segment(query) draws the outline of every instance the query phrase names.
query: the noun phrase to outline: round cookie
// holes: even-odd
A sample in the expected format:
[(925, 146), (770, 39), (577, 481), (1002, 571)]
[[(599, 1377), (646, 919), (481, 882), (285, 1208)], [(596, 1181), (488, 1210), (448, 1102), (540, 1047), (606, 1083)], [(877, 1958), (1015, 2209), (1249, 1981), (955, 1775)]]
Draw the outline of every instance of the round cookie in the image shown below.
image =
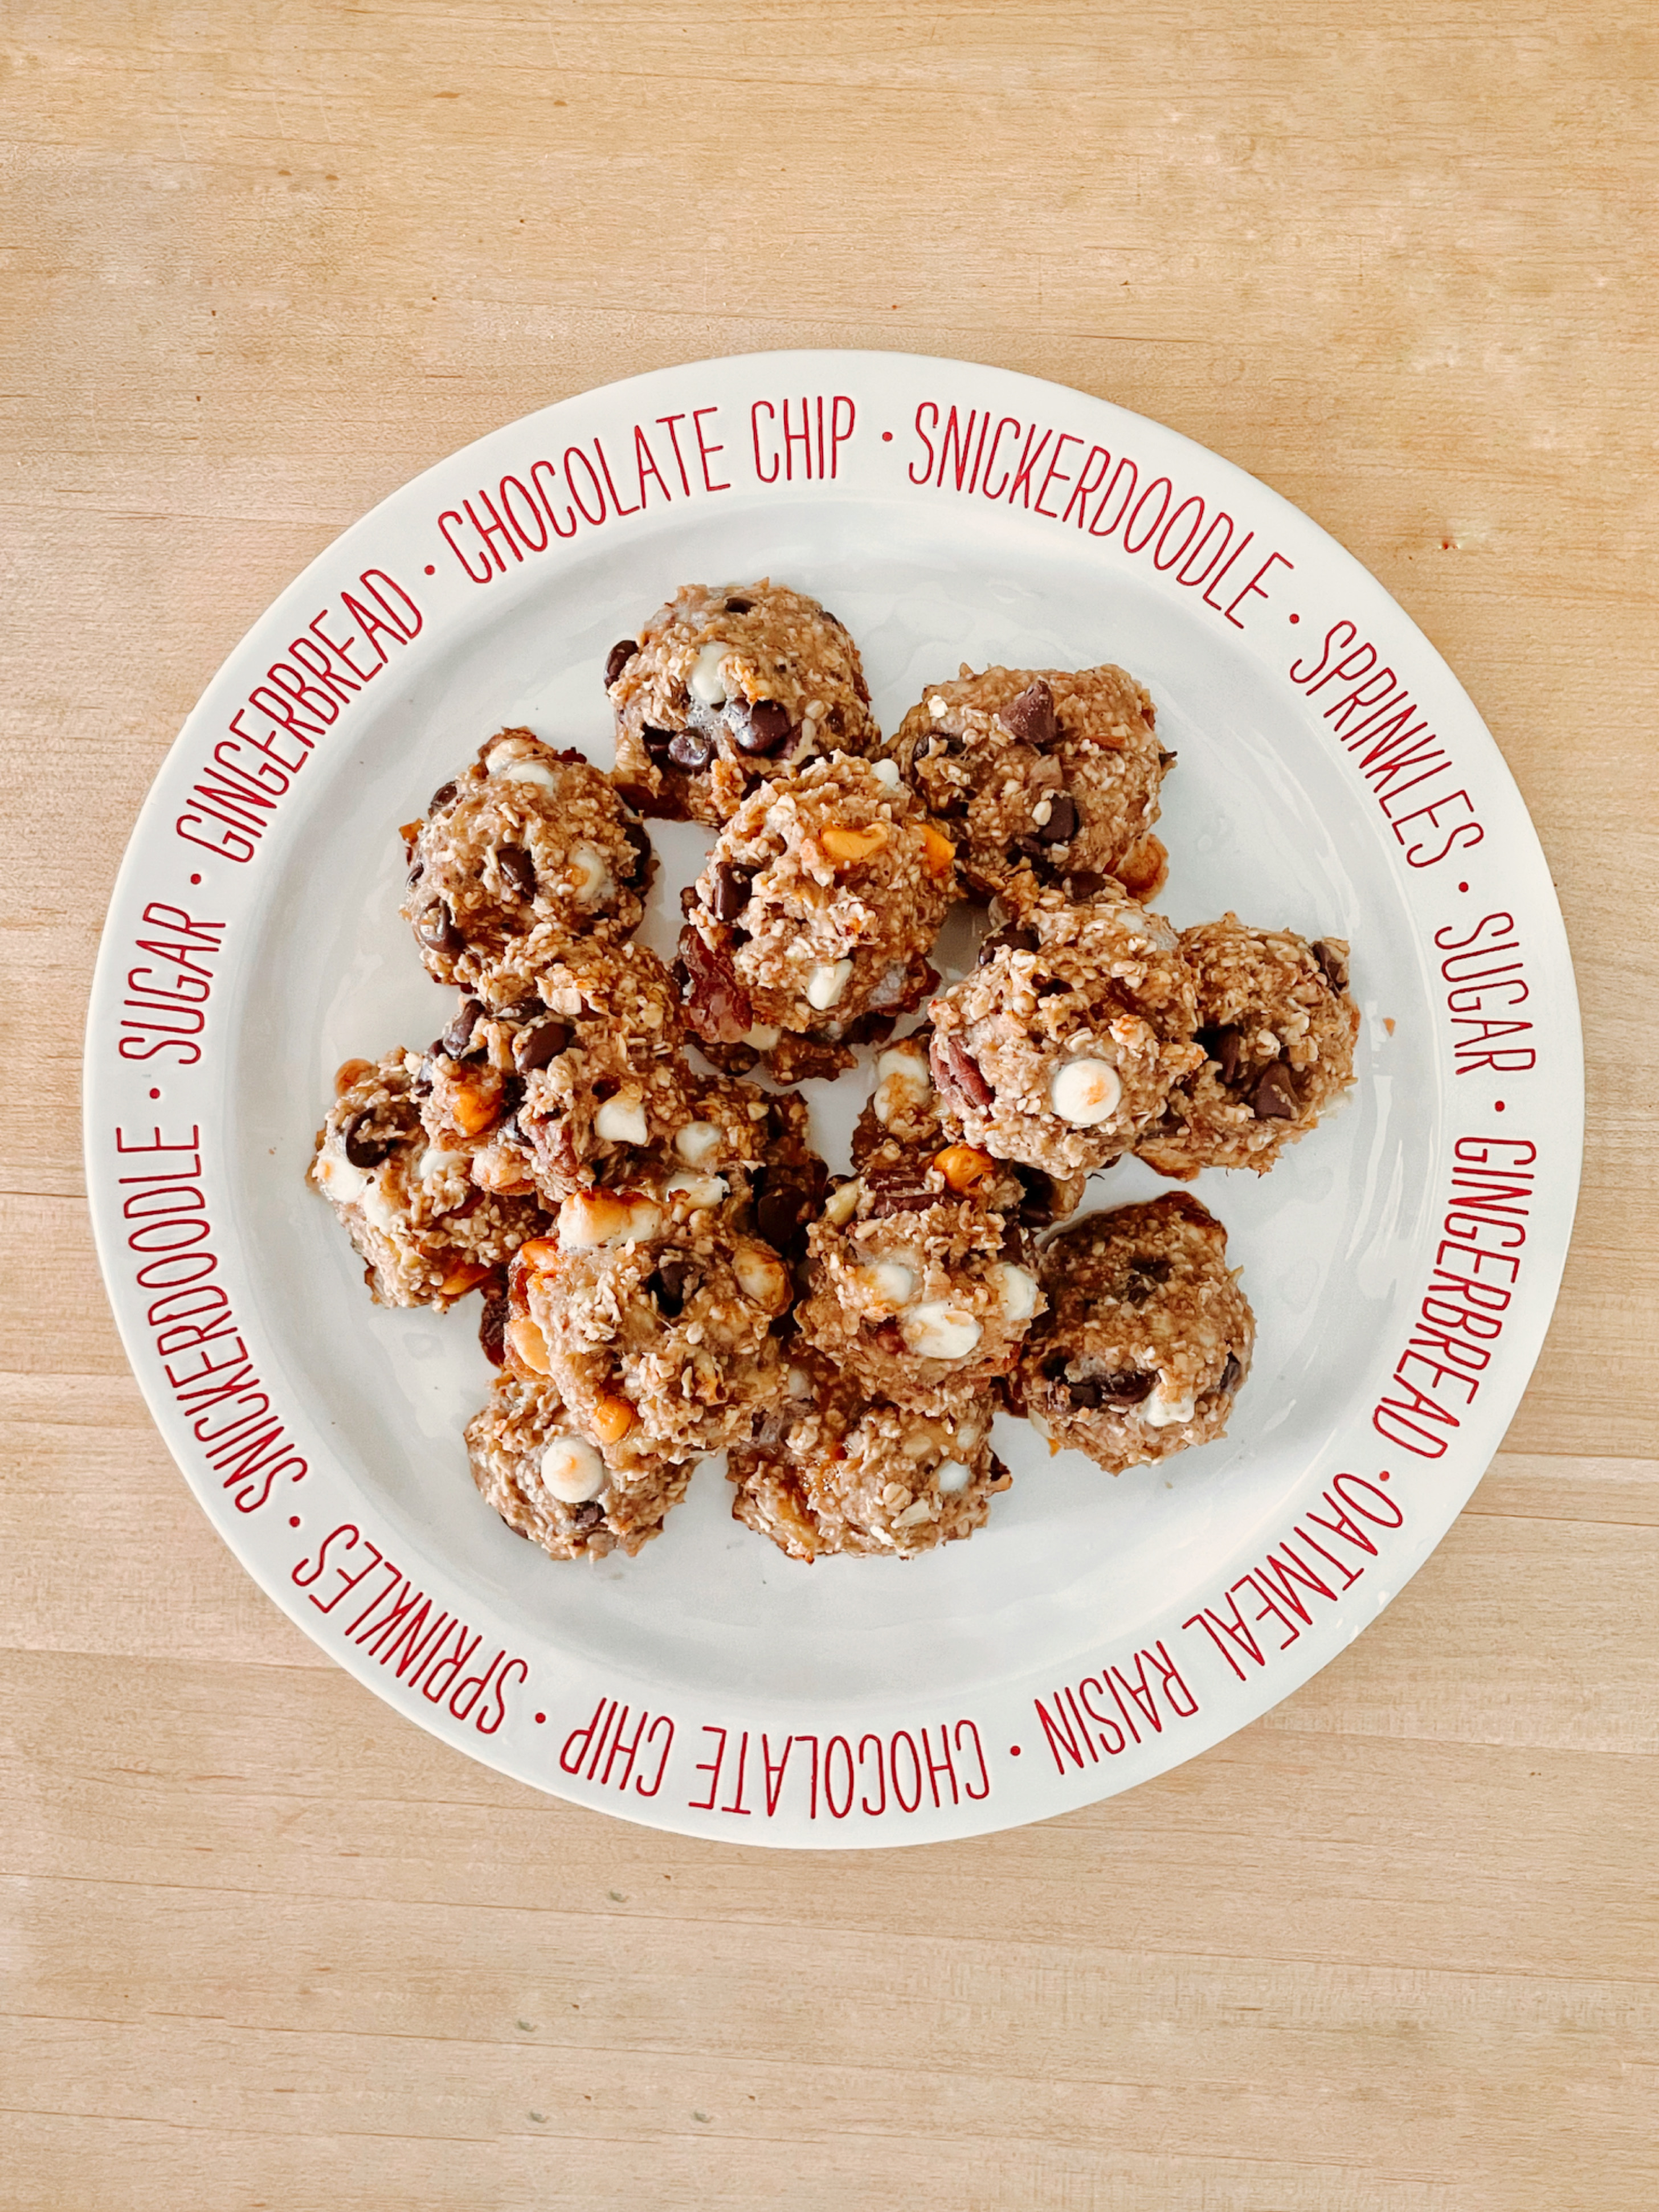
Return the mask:
[(765, 1413), (782, 1395), (786, 1370), (775, 1325), (788, 1313), (794, 1292), (788, 1267), (774, 1249), (738, 1230), (721, 1210), (647, 1191), (595, 1190), (576, 1194), (562, 1202), (554, 1234), (520, 1250), (510, 1279), (513, 1313), (507, 1332), (510, 1363), (549, 1376), (612, 1466), (627, 1471), (642, 1456), (696, 1459), (751, 1433), (754, 1415)]
[(817, 1048), (813, 1073), (850, 1064), (847, 1042), (915, 1006), (936, 979), (927, 958), (951, 902), (953, 851), (894, 772), (840, 754), (769, 785), (743, 803), (721, 833), (690, 899), (679, 951), (687, 978), (686, 1020), (705, 1044), (762, 1052), (781, 1080), (804, 1072), (791, 1041)]
[(965, 1540), (984, 1523), (992, 1495), (1009, 1486), (1011, 1477), (989, 1446), (994, 1407), (988, 1397), (969, 1393), (946, 1399), (932, 1413), (872, 1401), (847, 1380), (804, 1357), (790, 1370), (790, 1395), (752, 1440), (730, 1447), (727, 1473), (736, 1486), (732, 1516), (799, 1560), (832, 1554), (912, 1558), (944, 1542)]
[(1059, 1233), (1042, 1250), (1040, 1273), (1050, 1305), (1025, 1342), (1015, 1387), (1034, 1425), (1056, 1444), (1079, 1448), (1113, 1474), (1213, 1440), (1224, 1434), (1236, 1395), (1249, 1370), (1255, 1334), (1250, 1306), (1225, 1261), (1226, 1231), (1196, 1200), (1184, 1193), (1087, 1217)]
[(1101, 1169), (1129, 1148), (1164, 1110), (1172, 1084), (1202, 1064), (1202, 1048), (1192, 1042), (1195, 1006), (1192, 978), (1172, 927), (1163, 919), (1122, 898), (1073, 907), (1044, 893), (1012, 924), (983, 941), (976, 970), (931, 1003), (931, 1065), (945, 1119), (974, 1146), (1061, 1179)]
[(843, 626), (809, 597), (763, 580), (751, 586), (684, 586), (644, 625), (638, 640), (623, 639), (611, 651), (605, 678), (616, 716), (617, 783), (642, 813), (718, 825), (729, 819), (757, 782), (794, 773), (815, 753), (871, 751), (879, 739), (857, 649)]
[(1165, 849), (1154, 836), (1162, 777), (1174, 760), (1156, 738), (1154, 703), (1143, 687), (1120, 668), (1108, 665), (1075, 672), (988, 669), (975, 676), (965, 665), (958, 679), (930, 686), (903, 719), (888, 749), (908, 781), (956, 840), (963, 877), (978, 896), (1018, 906), (1040, 885), (1061, 886), (1073, 898), (1091, 896), (1109, 878), (1141, 900), (1153, 896), (1167, 874)]
[(545, 1226), (545, 1214), (532, 1197), (486, 1194), (473, 1183), (469, 1159), (428, 1142), (420, 1118), (426, 1066), (420, 1056), (398, 1049), (377, 1063), (349, 1063), (341, 1073), (349, 1079), (318, 1136), (307, 1180), (331, 1202), (367, 1266), (366, 1279), (375, 1302), (393, 1306), (432, 1306), (442, 1310), (485, 1281), (522, 1243)]
[(623, 937), (639, 926), (652, 863), (648, 837), (630, 816), (609, 779), (575, 750), (556, 750), (522, 729), (503, 731), (482, 746), (477, 761), (434, 793), (426, 819), (405, 830), (410, 869), (404, 908), (428, 973), (501, 1007), (533, 994), (539, 969), (597, 930)]
[(465, 1437), (474, 1480), (481, 1494), (507, 1524), (556, 1559), (601, 1558), (619, 1548), (631, 1556), (659, 1531), (668, 1512), (684, 1497), (692, 1474), (690, 1463), (663, 1461), (637, 1465), (624, 1483), (607, 1466), (596, 1443), (569, 1412), (550, 1381), (507, 1373), (498, 1379), (489, 1404), (467, 1425)]
[(1022, 1194), (1018, 1181), (981, 1152), (959, 1144), (933, 1156), (893, 1148), (893, 1157), (871, 1156), (860, 1176), (838, 1187), (807, 1236), (806, 1295), (796, 1314), (801, 1340), (842, 1372), (862, 1393), (912, 1407), (933, 1408), (964, 1390), (982, 1390), (1011, 1369), (1033, 1317), (1044, 1304), (1015, 1214)]
[(1203, 1065), (1174, 1085), (1163, 1115), (1136, 1143), (1137, 1154), (1162, 1175), (1188, 1181), (1206, 1168), (1249, 1168), (1264, 1174), (1286, 1146), (1302, 1139), (1339, 1100), (1351, 1084), (1360, 1012), (1348, 993), (1348, 945), (1331, 937), (1310, 944), (1291, 931), (1252, 929), (1229, 912), (1222, 920), (1187, 929), (1180, 941), (1195, 981), (1198, 1042), (1207, 1055)]

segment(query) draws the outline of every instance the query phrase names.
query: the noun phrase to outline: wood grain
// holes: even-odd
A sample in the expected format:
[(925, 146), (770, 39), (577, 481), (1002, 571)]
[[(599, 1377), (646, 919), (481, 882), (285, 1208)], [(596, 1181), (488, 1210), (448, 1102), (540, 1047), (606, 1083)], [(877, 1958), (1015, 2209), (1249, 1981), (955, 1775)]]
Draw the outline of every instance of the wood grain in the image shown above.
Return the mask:
[[(4, 182), (0, 950), (11, 1081), (0, 1099), (0, 1714), (4, 1743), (0, 2209), (329, 2207), (969, 2208), (969, 2212), (1644, 2212), (1659, 2194), (1652, 1803), (1659, 1739), (1659, 1164), (1644, 1034), (1659, 974), (1655, 290), (1650, 281), (1659, 25), (1634, 5), (1146, 5), (455, 0), (21, 3), (0, 14)], [(463, 441), (567, 392), (691, 356), (793, 343), (891, 346), (990, 360), (1102, 392), (1223, 451), (1309, 510), (1368, 563), (1449, 657), (1496, 732), (1531, 807), (1562, 894), (1583, 994), (1591, 1105), (1583, 1201), (1555, 1326), (1503, 1456), (1432, 1562), (1353, 1650), (1253, 1729), (1127, 1798), (1013, 1836), (871, 1857), (747, 1855), (635, 1830), (533, 1796), (413, 1731), (342, 1674), (264, 1601), (200, 1518), (149, 1423), (104, 1310), (84, 1218), (76, 1115), (82, 1012), (107, 889), (149, 778), (206, 676), (274, 594), (343, 524)]]

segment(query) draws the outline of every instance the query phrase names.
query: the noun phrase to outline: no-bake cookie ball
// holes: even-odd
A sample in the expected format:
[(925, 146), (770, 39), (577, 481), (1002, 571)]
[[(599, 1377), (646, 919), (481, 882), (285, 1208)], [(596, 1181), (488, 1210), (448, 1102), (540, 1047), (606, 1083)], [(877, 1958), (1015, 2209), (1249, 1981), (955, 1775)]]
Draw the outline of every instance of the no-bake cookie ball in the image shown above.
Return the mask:
[(407, 830), (410, 870), (404, 908), (428, 972), (501, 1006), (532, 994), (538, 968), (596, 930), (623, 937), (639, 926), (652, 862), (649, 842), (607, 777), (574, 750), (556, 750), (525, 730), (507, 730), (486, 743), (475, 763), (434, 794), (426, 819)]
[(1303, 1138), (1340, 1099), (1352, 1080), (1353, 1054), (1361, 1016), (1348, 991), (1348, 945), (1329, 937), (1310, 944), (1291, 931), (1249, 928), (1230, 913), (1223, 920), (1188, 929), (1180, 940), (1196, 985), (1198, 1042), (1206, 1055), (1203, 1066), (1175, 1085), (1163, 1115), (1136, 1143), (1139, 1155), (1160, 1173), (1187, 1181), (1206, 1168), (1249, 1168), (1265, 1173), (1285, 1147)]
[(793, 773), (813, 754), (867, 752), (879, 741), (857, 648), (836, 618), (800, 592), (764, 580), (744, 586), (684, 586), (643, 626), (638, 639), (623, 639), (611, 649), (605, 678), (616, 716), (617, 783), (642, 813), (718, 824), (728, 820), (757, 782)]
[(1021, 1356), (1016, 1388), (1034, 1425), (1054, 1443), (1079, 1449), (1113, 1474), (1220, 1437), (1226, 1429), (1237, 1393), (1249, 1372), (1254, 1342), (1252, 1310), (1226, 1261), (1226, 1231), (1195, 1200), (1182, 1193), (1085, 1218), (1053, 1237), (1041, 1255), (1041, 1274), (1049, 1308), (1032, 1330)]
[(801, 1339), (867, 1394), (915, 1407), (934, 1407), (965, 1389), (985, 1389), (1011, 1369), (1031, 1322), (1045, 1303), (1017, 1215), (1021, 1186), (1004, 1168), (973, 1146), (955, 1145), (933, 1156), (902, 1152), (869, 1157), (860, 1176), (836, 1188), (807, 1237), (806, 1296), (796, 1313)]
[(837, 1553), (910, 1559), (944, 1542), (966, 1539), (984, 1523), (993, 1494), (1007, 1487), (1011, 1478), (989, 1446), (993, 1405), (984, 1395), (958, 1395), (925, 1412), (871, 1401), (846, 1378), (805, 1356), (791, 1366), (788, 1395), (751, 1440), (730, 1448), (727, 1471), (734, 1484), (733, 1516), (799, 1560)]
[(1010, 925), (983, 941), (976, 970), (931, 1003), (931, 1065), (945, 1120), (974, 1146), (1061, 1179), (1100, 1169), (1127, 1150), (1164, 1110), (1172, 1084), (1202, 1064), (1202, 1048), (1192, 1042), (1196, 1006), (1191, 975), (1170, 924), (1126, 899), (1067, 906), (1047, 893)]
[(550, 1377), (611, 1464), (627, 1471), (641, 1455), (694, 1460), (752, 1433), (752, 1418), (778, 1401), (786, 1377), (778, 1329), (794, 1297), (789, 1267), (775, 1249), (737, 1229), (720, 1209), (645, 1191), (596, 1190), (575, 1194), (562, 1202), (553, 1235), (521, 1249), (511, 1276), (514, 1311), (507, 1329), (510, 1364)]
[(951, 899), (954, 851), (890, 767), (837, 755), (768, 786), (744, 803), (726, 827), (696, 884), (681, 940), (687, 1024), (706, 1046), (761, 1053), (781, 1080), (851, 1064), (846, 1042), (915, 1007), (936, 980), (927, 959)]
[(1109, 878), (1140, 899), (1152, 896), (1166, 874), (1164, 848), (1154, 836), (1162, 777), (1173, 761), (1155, 736), (1153, 704), (1146, 691), (1121, 668), (1106, 665), (1075, 672), (989, 669), (929, 687), (904, 718), (889, 748), (907, 781), (956, 840), (963, 877), (976, 896), (1018, 903), (1040, 885), (1061, 886), (1075, 899), (1089, 896)]
[(624, 1481), (608, 1466), (595, 1440), (565, 1406), (551, 1381), (507, 1373), (498, 1380), (489, 1402), (467, 1426), (465, 1434), (473, 1479), (481, 1494), (507, 1525), (556, 1559), (602, 1558), (617, 1548), (632, 1556), (660, 1530), (667, 1513), (684, 1495), (693, 1470), (690, 1462), (643, 1459), (635, 1462)]
[(473, 1182), (469, 1159), (429, 1142), (420, 1119), (426, 1066), (421, 1056), (398, 1050), (377, 1063), (349, 1063), (341, 1073), (349, 1079), (318, 1136), (309, 1180), (332, 1206), (367, 1265), (367, 1280), (377, 1304), (446, 1308), (483, 1282), (546, 1223), (533, 1197), (485, 1194)]

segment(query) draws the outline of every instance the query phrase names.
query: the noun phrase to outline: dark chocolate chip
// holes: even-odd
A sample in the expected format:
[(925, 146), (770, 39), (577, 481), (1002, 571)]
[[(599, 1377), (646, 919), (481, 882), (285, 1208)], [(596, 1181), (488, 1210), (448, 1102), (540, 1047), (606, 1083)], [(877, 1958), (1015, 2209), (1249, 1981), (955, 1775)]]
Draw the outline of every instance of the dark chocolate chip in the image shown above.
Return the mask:
[(646, 1286), (663, 1316), (670, 1320), (679, 1317), (686, 1300), (701, 1280), (701, 1272), (693, 1262), (683, 1255), (672, 1253), (665, 1255)]
[(478, 1326), (479, 1342), (486, 1356), (493, 1365), (499, 1367), (504, 1365), (506, 1330), (509, 1316), (509, 1304), (504, 1283), (495, 1282), (483, 1285), (483, 1306)]
[(1017, 739), (1042, 750), (1054, 740), (1057, 729), (1053, 692), (1041, 678), (998, 710), (997, 718)]
[(1051, 845), (1068, 843), (1075, 834), (1079, 823), (1076, 804), (1069, 794), (1061, 793), (1049, 801), (1049, 814), (1047, 822), (1040, 825), (1039, 834), (1043, 842)]
[(1097, 1382), (1085, 1380), (1068, 1382), (1065, 1387), (1074, 1407), (1094, 1409), (1101, 1404), (1101, 1389)]
[(1323, 939), (1314, 942), (1310, 949), (1332, 990), (1339, 994), (1346, 989), (1348, 979), (1346, 962), (1332, 945)]
[(409, 888), (412, 888), (418, 884), (424, 872), (424, 863), (417, 862), (406, 874), (406, 884)]
[(459, 1059), (465, 1054), (484, 1009), (477, 1000), (467, 997), (439, 1041), (442, 1051), (453, 1059)]
[(1036, 930), (1024, 926), (1010, 925), (984, 938), (979, 949), (976, 965), (983, 966), (1005, 948), (1036, 951), (1040, 949), (1041, 939)]
[(787, 708), (775, 700), (760, 700), (749, 703), (745, 712), (741, 702), (735, 702), (728, 716), (734, 742), (741, 751), (752, 756), (768, 756), (780, 750), (791, 735), (792, 726)]
[(624, 668), (639, 650), (638, 641), (632, 639), (625, 639), (618, 641), (611, 647), (606, 661), (604, 681), (607, 689), (615, 684)]
[(1027, 1227), (1045, 1227), (1055, 1219), (1057, 1212), (1053, 1181), (1045, 1172), (1018, 1164), (1013, 1164), (1013, 1171), (1021, 1186), (1023, 1195), (1018, 1209), (1018, 1220)]
[(428, 811), (434, 812), (448, 805), (457, 797), (458, 785), (452, 780), (441, 785), (433, 794), (429, 802)]
[(1157, 1284), (1166, 1284), (1170, 1279), (1173, 1265), (1168, 1257), (1162, 1255), (1136, 1256), (1130, 1263), (1131, 1271), (1136, 1274), (1149, 1278)]
[(625, 872), (626, 880), (637, 883), (648, 873), (653, 855), (653, 850), (648, 834), (637, 823), (627, 823), (623, 825), (623, 836), (632, 849), (635, 857), (632, 864)]
[(1209, 1058), (1219, 1064), (1223, 1084), (1231, 1085), (1236, 1080), (1239, 1066), (1243, 1044), (1242, 1031), (1231, 1026), (1217, 1029), (1202, 1029), (1198, 1033), (1198, 1039)]
[(1243, 1376), (1243, 1368), (1236, 1354), (1230, 1350), (1220, 1379), (1216, 1387), (1220, 1393), (1230, 1395), (1235, 1392)]
[(518, 1032), (513, 1041), (513, 1059), (521, 1076), (544, 1067), (568, 1048), (573, 1034), (568, 1024), (559, 1020), (538, 1021)]
[(1264, 1068), (1252, 1096), (1252, 1105), (1256, 1117), (1295, 1120), (1298, 1111), (1298, 1102), (1290, 1072), (1279, 1062), (1274, 1060)]
[(1167, 773), (1176, 764), (1178, 757), (1175, 752), (1160, 749), (1159, 757), (1161, 771)]
[(688, 729), (674, 733), (667, 746), (667, 757), (675, 765), (694, 773), (705, 769), (712, 757), (714, 750), (713, 741), (702, 732)]
[(447, 903), (441, 900), (425, 910), (416, 924), (416, 933), (419, 941), (435, 951), (453, 955), (462, 950), (465, 940), (454, 921)]
[(735, 921), (749, 905), (754, 871), (726, 862), (719, 862), (712, 872), (711, 909), (716, 921), (726, 925)]
[(815, 1159), (790, 1169), (769, 1164), (761, 1171), (761, 1187), (756, 1206), (756, 1225), (761, 1237), (780, 1253), (787, 1254), (797, 1245), (805, 1227), (821, 1210), (829, 1179), (823, 1164)]
[(744, 597), (731, 597), (725, 602), (725, 611), (736, 615), (745, 615), (752, 611), (754, 602)]
[(640, 733), (641, 742), (648, 757), (657, 761), (669, 754), (673, 740), (674, 733), (652, 726), (642, 726)]
[(881, 1349), (896, 1357), (904, 1357), (908, 1350), (900, 1325), (896, 1319), (890, 1318), (872, 1326), (866, 1324), (874, 1341)]
[(1094, 1386), (1100, 1394), (1096, 1402), (1111, 1407), (1127, 1407), (1140, 1403), (1152, 1395), (1158, 1379), (1155, 1372), (1129, 1370), (1118, 1371), (1096, 1379)]
[(498, 848), (496, 857), (499, 873), (516, 898), (527, 902), (533, 901), (538, 885), (534, 861), (528, 851), (520, 846), (507, 844)]
[(499, 1010), (496, 1018), (505, 1022), (526, 1023), (538, 1018), (544, 1010), (543, 1002), (538, 996), (529, 996)]
[(386, 1160), (396, 1147), (396, 1135), (374, 1127), (372, 1113), (367, 1111), (356, 1116), (345, 1125), (342, 1133), (343, 1147), (347, 1159), (355, 1167), (366, 1170), (377, 1167)]
[(593, 1528), (605, 1519), (604, 1507), (598, 1501), (587, 1501), (569, 1509), (569, 1519), (573, 1529), (582, 1532)]
[(1094, 871), (1077, 871), (1066, 877), (1068, 896), (1073, 903), (1086, 903), (1098, 898), (1113, 881), (1103, 873)]
[(973, 1056), (957, 1039), (951, 1038), (945, 1047), (948, 1073), (951, 1083), (975, 1107), (982, 1109), (993, 1103), (994, 1093)]

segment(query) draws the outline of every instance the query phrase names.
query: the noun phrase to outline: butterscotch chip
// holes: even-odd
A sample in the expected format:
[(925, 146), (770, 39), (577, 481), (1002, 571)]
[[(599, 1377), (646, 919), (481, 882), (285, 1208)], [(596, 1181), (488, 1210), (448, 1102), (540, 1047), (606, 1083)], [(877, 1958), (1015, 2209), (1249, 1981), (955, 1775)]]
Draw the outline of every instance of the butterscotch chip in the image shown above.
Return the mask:
[(639, 926), (651, 865), (649, 838), (629, 815), (608, 778), (574, 750), (550, 748), (526, 730), (507, 730), (486, 742), (475, 762), (436, 794), (410, 845), (409, 884), (403, 909), (428, 972), (500, 1007), (533, 992), (539, 968), (594, 932), (624, 937)]
[(764, 580), (749, 586), (684, 587), (642, 627), (638, 639), (622, 641), (607, 662), (606, 684), (617, 719), (617, 782), (646, 814), (722, 824), (759, 783), (793, 774), (817, 754), (868, 752), (879, 741), (857, 648), (837, 620), (805, 595)]
[(1254, 1318), (1236, 1273), (1226, 1267), (1226, 1231), (1201, 1205), (1184, 1193), (1087, 1217), (1060, 1232), (1042, 1250), (1040, 1272), (1049, 1307), (1030, 1332), (1019, 1359), (1016, 1391), (1035, 1425), (1057, 1443), (1080, 1449), (1112, 1474), (1213, 1440), (1225, 1432), (1235, 1397), (1249, 1372), (1254, 1345)]
[(781, 1405), (757, 1423), (756, 1435), (728, 1450), (728, 1474), (734, 1484), (733, 1516), (799, 1560), (838, 1553), (904, 1559), (970, 1535), (985, 1522), (991, 1497), (1010, 1485), (1007, 1472), (989, 1446), (994, 1404), (988, 1393), (957, 1392), (926, 1412), (869, 1400), (866, 1392), (806, 1353), (792, 1363), (788, 1393)]
[(619, 1548), (631, 1556), (659, 1531), (666, 1515), (685, 1493), (693, 1469), (685, 1462), (636, 1457), (624, 1477), (608, 1466), (592, 1436), (564, 1403), (554, 1383), (510, 1373), (499, 1377), (489, 1404), (466, 1426), (465, 1439), (473, 1479), (481, 1494), (507, 1523), (556, 1559), (601, 1558)]
[(1122, 897), (1074, 907), (1046, 891), (1030, 901), (1018, 926), (986, 940), (975, 972), (931, 1002), (931, 1066), (944, 1121), (967, 1142), (992, 1154), (1062, 1179), (1097, 1170), (1130, 1148), (1164, 1109), (1172, 1084), (1202, 1064), (1202, 1049), (1192, 1042), (1195, 1006), (1192, 977), (1168, 921)]
[(1109, 878), (1141, 899), (1153, 895), (1164, 876), (1164, 849), (1151, 831), (1158, 817), (1161, 781), (1171, 760), (1156, 737), (1154, 704), (1146, 690), (1120, 667), (1105, 665), (1079, 671), (988, 669), (929, 686), (904, 717), (886, 750), (957, 847), (957, 864), (974, 892), (1018, 905), (1042, 885), (1066, 888), (1073, 897), (1091, 896)]
[(1162, 1115), (1136, 1141), (1137, 1154), (1162, 1174), (1188, 1181), (1206, 1167), (1249, 1168), (1264, 1174), (1287, 1146), (1298, 1141), (1338, 1103), (1352, 1081), (1353, 1054), (1361, 1015), (1348, 990), (1348, 945), (1330, 937), (1311, 944), (1292, 931), (1250, 928), (1230, 913), (1220, 921), (1188, 928), (1180, 940), (1195, 986), (1197, 1037), (1205, 1061), (1174, 1085)]

